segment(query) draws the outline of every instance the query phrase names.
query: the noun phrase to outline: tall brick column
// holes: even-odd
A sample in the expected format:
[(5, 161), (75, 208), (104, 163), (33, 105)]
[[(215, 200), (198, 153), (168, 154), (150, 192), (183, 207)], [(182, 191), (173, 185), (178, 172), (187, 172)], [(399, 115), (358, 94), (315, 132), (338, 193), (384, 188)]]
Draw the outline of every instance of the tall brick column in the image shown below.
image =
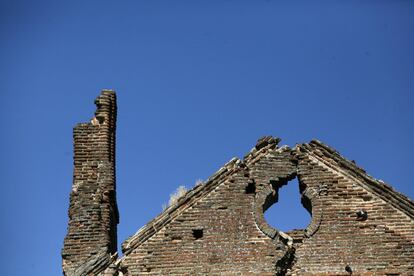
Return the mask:
[(97, 107), (94, 118), (88, 123), (81, 123), (76, 126), (73, 133), (74, 141), (74, 172), (72, 189), (70, 197), (69, 218), (68, 231), (64, 241), (64, 246), (62, 252), (64, 275), (86, 275), (99, 273), (101, 269), (109, 265), (111, 258), (117, 251), (117, 226), (119, 218), (116, 200), (115, 179), (115, 140), (116, 118), (117, 109), (115, 92), (105, 89), (95, 101)]

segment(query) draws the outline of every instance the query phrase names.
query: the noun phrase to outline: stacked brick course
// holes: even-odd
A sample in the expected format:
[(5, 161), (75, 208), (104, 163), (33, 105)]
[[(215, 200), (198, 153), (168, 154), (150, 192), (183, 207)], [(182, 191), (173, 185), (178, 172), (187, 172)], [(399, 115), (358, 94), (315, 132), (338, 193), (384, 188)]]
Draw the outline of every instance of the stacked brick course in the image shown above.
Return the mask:
[[(278, 147), (279, 138), (263, 137), (242, 160), (235, 157), (204, 183), (195, 187), (123, 243), (123, 258), (116, 258), (116, 226), (118, 219), (115, 197), (114, 151), (116, 110), (115, 93), (105, 90), (97, 100), (98, 111), (91, 123), (78, 125), (74, 130), (75, 150), (75, 169), (69, 216), (69, 226), (63, 251), (63, 270), (68, 275), (259, 275), (414, 275), (414, 202), (395, 191), (388, 185), (369, 176), (363, 170), (341, 156), (334, 150), (318, 141), (298, 145), (294, 148)], [(284, 233), (269, 225), (264, 218), (264, 212), (273, 204), (277, 204), (279, 188), (295, 177), (299, 180), (303, 206), (312, 214), (312, 222), (305, 228)]]

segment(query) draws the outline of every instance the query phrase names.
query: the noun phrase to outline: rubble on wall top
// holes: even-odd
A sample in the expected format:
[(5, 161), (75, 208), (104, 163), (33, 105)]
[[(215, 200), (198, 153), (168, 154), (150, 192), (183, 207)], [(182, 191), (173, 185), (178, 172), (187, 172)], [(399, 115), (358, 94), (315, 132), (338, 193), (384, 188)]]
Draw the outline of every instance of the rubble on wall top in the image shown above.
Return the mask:
[(258, 140), (255, 146), (256, 151), (257, 150), (261, 150), (260, 149), (269, 145), (273, 145), (277, 146), (281, 139), (277, 137), (268, 136), (264, 136), (259, 139)]

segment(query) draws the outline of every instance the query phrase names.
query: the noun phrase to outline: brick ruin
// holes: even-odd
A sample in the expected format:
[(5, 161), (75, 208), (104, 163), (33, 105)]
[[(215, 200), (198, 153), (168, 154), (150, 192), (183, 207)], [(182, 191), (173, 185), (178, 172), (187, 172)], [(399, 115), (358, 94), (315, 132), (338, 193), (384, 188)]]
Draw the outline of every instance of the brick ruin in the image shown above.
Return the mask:
[[(370, 176), (353, 162), (346, 159), (333, 149), (316, 140), (290, 148), (286, 146), (279, 147), (280, 139), (268, 136), (260, 139), (255, 146), (243, 159), (233, 158), (202, 184), (194, 187), (122, 244), (122, 257), (117, 254), (117, 226), (119, 219), (116, 201), (115, 160), (116, 99), (114, 91), (105, 90), (96, 100), (97, 110), (91, 122), (77, 125), (74, 129), (74, 178), (70, 197), (69, 224), (62, 252), (64, 275), (125, 275), (393, 275), (414, 275), (414, 202), (394, 190), (387, 184)], [(298, 178), (303, 205), (312, 217), (310, 224), (304, 229), (282, 232), (269, 225), (264, 218), (265, 210), (278, 202), (278, 189), (296, 177)]]

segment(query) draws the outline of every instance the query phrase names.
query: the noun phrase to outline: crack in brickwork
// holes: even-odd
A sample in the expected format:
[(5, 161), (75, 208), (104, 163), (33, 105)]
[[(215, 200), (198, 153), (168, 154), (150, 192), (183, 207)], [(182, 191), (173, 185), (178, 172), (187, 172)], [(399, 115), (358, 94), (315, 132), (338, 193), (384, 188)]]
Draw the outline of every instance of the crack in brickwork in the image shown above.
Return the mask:
[[(90, 123), (77, 125), (74, 130), (74, 177), (70, 199), (68, 231), (62, 252), (64, 275), (76, 275), (130, 276), (137, 275), (293, 275), (414, 275), (414, 204), (410, 199), (395, 191), (388, 185), (369, 176), (352, 162), (347, 160), (334, 150), (318, 141), (297, 145), (292, 149), (286, 146), (278, 147), (280, 139), (269, 136), (261, 138), (254, 147), (243, 159), (233, 158), (208, 179), (204, 184), (194, 187), (122, 244), (123, 258), (118, 258), (116, 253), (118, 216), (115, 181), (115, 146), (116, 100), (114, 91), (104, 91), (96, 100), (97, 110)], [(273, 204), (277, 204), (279, 189), (294, 177), (298, 178), (302, 204), (312, 216), (311, 223), (304, 229), (293, 230), (285, 233), (269, 225), (264, 218), (264, 212)]]

